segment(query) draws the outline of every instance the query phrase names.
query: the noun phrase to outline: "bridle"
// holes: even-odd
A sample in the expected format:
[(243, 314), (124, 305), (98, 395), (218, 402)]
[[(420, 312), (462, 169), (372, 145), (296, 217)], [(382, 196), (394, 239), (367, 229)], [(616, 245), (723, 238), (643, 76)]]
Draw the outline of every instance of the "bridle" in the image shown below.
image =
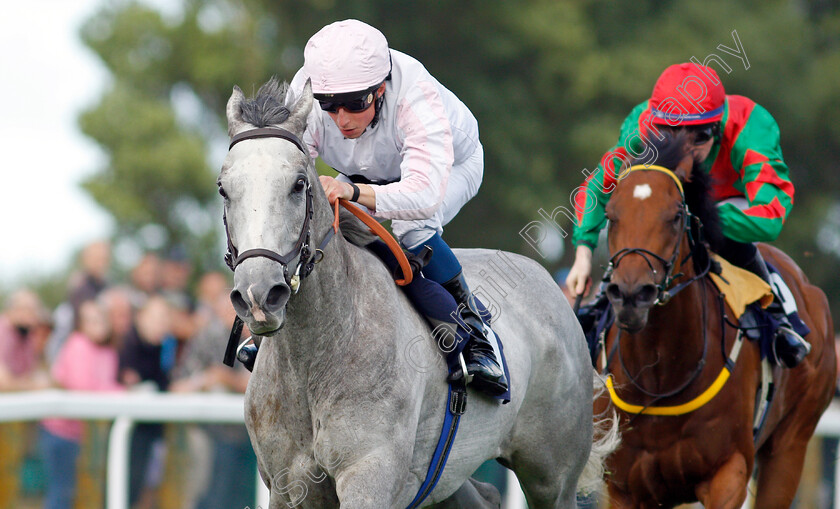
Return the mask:
[[(265, 248), (255, 248), (246, 250), (240, 253), (231, 240), (225, 211), (223, 217), (227, 243), (227, 251), (224, 258), (227, 265), (233, 272), (243, 260), (255, 257), (263, 257), (282, 264), (285, 282), (295, 294), (299, 291), (301, 281), (312, 273), (316, 264), (324, 258), (324, 249), (339, 230), (339, 205), (350, 211), (364, 223), (387, 244), (396, 257), (404, 277), (395, 281), (399, 285), (403, 286), (409, 284), (413, 278), (411, 267), (404, 253), (398, 244), (377, 221), (357, 207), (342, 199), (335, 201), (335, 218), (331, 228), (327, 231), (322, 241), (313, 253), (310, 246), (311, 234), (311, 223), (314, 213), (312, 185), (307, 178), (306, 185), (306, 213), (300, 234), (293, 248), (284, 255)], [(284, 139), (292, 143), (308, 158), (309, 154), (298, 137), (284, 129), (271, 127), (243, 131), (232, 138), (229, 149), (242, 140), (272, 137)], [(239, 337), (243, 326), (243, 320), (237, 315), (234, 321), (223, 361), (228, 366), (233, 366)], [(290, 277), (289, 265), (294, 258), (298, 260), (293, 273)]]
[[(680, 244), (684, 235), (688, 235), (689, 253), (680, 261), (680, 267), (693, 257), (697, 249), (701, 248), (702, 224), (697, 216), (690, 213), (686, 201), (682, 183), (674, 172), (664, 167), (653, 165), (634, 165), (627, 171), (657, 171), (668, 175), (677, 187), (681, 198), (681, 208), (683, 215), (682, 233), (678, 236), (669, 260), (644, 248), (625, 248), (618, 251), (611, 257), (603, 281), (609, 281), (614, 270), (623, 258), (631, 254), (637, 254), (643, 257), (654, 274), (658, 273), (651, 261), (651, 257), (664, 265), (665, 276), (657, 287), (656, 305), (664, 305), (687, 286), (708, 275), (712, 267), (711, 257), (707, 257), (708, 264), (693, 277), (670, 289), (671, 282), (683, 275), (682, 273), (672, 274), (679, 255)], [(643, 406), (629, 405), (618, 397), (611, 378), (607, 380), (608, 389), (613, 402), (629, 412), (637, 414), (650, 413), (661, 415), (680, 415), (695, 408), (698, 401), (701, 406), (715, 395), (725, 381), (725, 376), (722, 383), (705, 392), (689, 404), (665, 408), (653, 407), (653, 403)], [(708, 338), (704, 327), (703, 332), (703, 355), (692, 373), (678, 388), (662, 393), (656, 393), (646, 390), (629, 372), (620, 353), (620, 337), (616, 339), (612, 354), (617, 354), (622, 369), (632, 385), (642, 393), (657, 400), (674, 396), (681, 393), (697, 379), (705, 367)], [(604, 372), (608, 373), (609, 360), (603, 356)], [(706, 308), (704, 304), (702, 311), (702, 321), (706, 322)], [(696, 239), (691, 227), (693, 223), (696, 227)], [(738, 352), (733, 352), (736, 360)]]
[[(227, 242), (227, 252), (224, 257), (227, 266), (233, 271), (243, 261), (249, 258), (260, 257), (268, 258), (281, 264), (284, 272), (284, 279), (295, 294), (300, 289), (300, 281), (311, 273), (316, 263), (323, 259), (323, 251), (337, 231), (337, 222), (328, 231), (318, 248), (313, 253), (310, 246), (311, 236), (311, 221), (314, 213), (312, 185), (307, 178), (306, 183), (306, 213), (300, 234), (292, 249), (283, 255), (272, 250), (264, 248), (255, 248), (246, 250), (240, 253), (231, 240), (225, 212), (223, 218)], [(234, 136), (231, 140), (229, 151), (235, 145), (243, 140), (271, 137), (284, 139), (294, 144), (307, 158), (309, 153), (296, 135), (284, 129), (273, 127), (267, 127), (244, 131)], [(297, 258), (297, 263), (291, 276), (289, 269), (290, 263)]]
[(651, 259), (657, 260), (664, 267), (665, 275), (657, 286), (657, 297), (653, 304), (657, 305), (663, 305), (690, 284), (708, 274), (711, 264), (694, 277), (671, 288), (673, 281), (684, 274), (680, 273), (674, 274), (674, 270), (679, 253), (680, 244), (684, 235), (688, 235), (689, 245), (689, 253), (680, 261), (679, 268), (693, 256), (699, 241), (692, 234), (692, 220), (697, 226), (698, 232), (701, 227), (699, 219), (690, 212), (688, 208), (682, 183), (673, 171), (664, 167), (655, 165), (634, 165), (629, 168), (628, 172), (635, 171), (657, 171), (668, 175), (677, 187), (681, 197), (682, 231), (675, 241), (670, 258), (666, 259), (658, 254), (643, 248), (623, 248), (616, 252), (610, 259), (603, 278), (604, 281), (610, 281), (613, 273), (622, 259), (631, 254), (637, 254), (643, 258), (654, 275), (658, 273)]

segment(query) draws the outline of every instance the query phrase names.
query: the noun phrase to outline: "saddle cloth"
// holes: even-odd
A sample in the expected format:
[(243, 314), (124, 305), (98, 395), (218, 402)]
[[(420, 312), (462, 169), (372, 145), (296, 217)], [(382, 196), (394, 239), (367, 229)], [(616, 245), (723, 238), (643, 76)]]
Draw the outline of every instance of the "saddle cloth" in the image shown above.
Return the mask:
[(709, 274), (713, 282), (724, 296), (727, 303), (733, 311), (735, 318), (740, 318), (744, 313), (748, 305), (756, 302), (760, 304), (761, 308), (765, 308), (773, 302), (774, 297), (770, 286), (758, 276), (749, 271), (735, 266), (716, 254), (712, 254), (713, 258), (720, 266), (722, 270), (720, 275), (712, 273)]

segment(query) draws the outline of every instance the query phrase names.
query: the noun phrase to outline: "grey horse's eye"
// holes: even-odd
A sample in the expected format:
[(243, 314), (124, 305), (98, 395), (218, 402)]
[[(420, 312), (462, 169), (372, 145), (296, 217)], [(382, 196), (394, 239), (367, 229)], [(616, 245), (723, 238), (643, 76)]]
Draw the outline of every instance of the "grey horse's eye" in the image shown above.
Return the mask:
[(225, 191), (221, 184), (218, 184), (218, 190), (220, 195), (226, 200), (228, 199), (227, 193)]
[(303, 191), (305, 188), (307, 183), (305, 178), (301, 177), (295, 182), (295, 184), (293, 190), (295, 193), (299, 193)]

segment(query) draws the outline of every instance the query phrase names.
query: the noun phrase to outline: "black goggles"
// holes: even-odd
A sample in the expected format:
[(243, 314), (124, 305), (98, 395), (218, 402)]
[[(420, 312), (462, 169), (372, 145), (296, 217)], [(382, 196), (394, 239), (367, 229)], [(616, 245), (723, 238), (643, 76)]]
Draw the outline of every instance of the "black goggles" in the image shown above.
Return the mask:
[(701, 126), (692, 130), (695, 134), (694, 141), (694, 145), (702, 145), (706, 143), (711, 139), (715, 137), (716, 133), (715, 124), (711, 125), (707, 125)]
[[(706, 124), (694, 126), (685, 126), (686, 130), (694, 134), (693, 144), (697, 146), (702, 145), (706, 143), (717, 136), (719, 132), (719, 123), (714, 123), (712, 124)], [(680, 126), (670, 127), (676, 133), (680, 128)]]
[(317, 99), (322, 110), (331, 113), (337, 113), (339, 108), (343, 108), (352, 113), (362, 112), (368, 109), (375, 101), (375, 94), (380, 85), (376, 85), (361, 92), (355, 92), (340, 94), (314, 94), (316, 101)]

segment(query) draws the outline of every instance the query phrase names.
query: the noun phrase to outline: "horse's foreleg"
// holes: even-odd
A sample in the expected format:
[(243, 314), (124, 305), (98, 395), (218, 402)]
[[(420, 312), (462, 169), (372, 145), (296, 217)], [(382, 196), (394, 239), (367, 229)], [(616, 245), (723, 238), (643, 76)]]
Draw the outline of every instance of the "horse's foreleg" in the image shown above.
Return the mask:
[(395, 498), (404, 486), (398, 484), (398, 479), (404, 479), (408, 460), (402, 462), (398, 461), (392, 456), (370, 454), (343, 468), (336, 476), (336, 490), (340, 503), (341, 509), (376, 509), (394, 506)]
[(476, 481), (470, 477), (454, 494), (442, 502), (431, 507), (430, 509), (499, 509), (501, 506), (501, 496), (499, 492), (493, 485)]
[(759, 452), (758, 461), (758, 477), (755, 507), (766, 508), (787, 508), (791, 506), (797, 490), (804, 462), (807, 446), (807, 439), (795, 439), (784, 447), (776, 447), (772, 449), (763, 449)]
[[(745, 457), (739, 453), (735, 453), (715, 474), (711, 480), (700, 483), (695, 489), (695, 493), (706, 509), (736, 509), (741, 507), (746, 497), (746, 490), (750, 474)], [(756, 507), (765, 507), (758, 504)]]

